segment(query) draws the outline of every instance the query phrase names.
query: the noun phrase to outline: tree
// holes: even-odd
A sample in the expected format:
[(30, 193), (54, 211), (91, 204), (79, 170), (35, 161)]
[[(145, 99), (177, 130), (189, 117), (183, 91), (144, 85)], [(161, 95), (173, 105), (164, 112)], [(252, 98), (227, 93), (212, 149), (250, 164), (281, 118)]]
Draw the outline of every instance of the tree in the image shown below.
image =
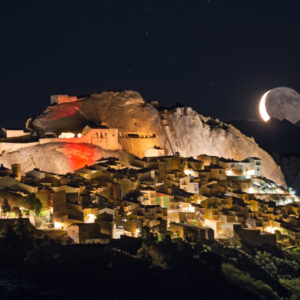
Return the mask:
[(11, 208), (9, 204), (7, 199), (5, 198), (1, 206), (1, 209), (4, 214), (7, 215), (7, 213), (11, 211)]
[(38, 215), (40, 213), (42, 206), (41, 202), (40, 201), (33, 192), (32, 194), (30, 194), (24, 199), (27, 204), (29, 205), (29, 209), (32, 210), (34, 210), (36, 215)]
[(22, 217), (22, 215), (21, 211), (19, 207), (14, 207), (13, 210), (17, 217), (20, 218)]

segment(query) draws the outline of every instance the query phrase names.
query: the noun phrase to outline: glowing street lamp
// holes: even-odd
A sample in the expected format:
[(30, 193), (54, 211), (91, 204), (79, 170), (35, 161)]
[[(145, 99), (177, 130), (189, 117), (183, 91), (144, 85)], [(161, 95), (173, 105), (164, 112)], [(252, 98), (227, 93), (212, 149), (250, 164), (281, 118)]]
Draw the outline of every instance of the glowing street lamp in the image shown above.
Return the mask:
[(86, 223), (95, 223), (96, 217), (94, 214), (88, 214), (86, 217)]
[(55, 221), (54, 224), (54, 228), (57, 229), (62, 229), (63, 228), (63, 224), (61, 222)]
[(190, 175), (190, 177), (193, 173), (191, 170), (187, 169), (185, 170), (184, 171), (185, 175)]

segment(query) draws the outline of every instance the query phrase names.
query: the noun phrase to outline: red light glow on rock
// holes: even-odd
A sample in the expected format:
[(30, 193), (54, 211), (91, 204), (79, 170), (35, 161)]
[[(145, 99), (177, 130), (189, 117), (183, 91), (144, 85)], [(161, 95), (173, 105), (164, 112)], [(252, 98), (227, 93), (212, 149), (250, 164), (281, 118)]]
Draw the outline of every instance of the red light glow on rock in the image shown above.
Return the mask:
[(74, 115), (77, 111), (79, 111), (82, 105), (82, 102), (74, 102), (70, 103), (66, 103), (58, 105), (48, 107), (44, 114), (45, 114), (46, 117), (45, 118), (46, 121), (53, 121), (57, 120)]
[(101, 150), (101, 149), (92, 145), (86, 144), (81, 144), (65, 143), (63, 147), (58, 150), (63, 153), (68, 160), (69, 166), (72, 171), (74, 171), (84, 167), (92, 165), (98, 160), (102, 157)]

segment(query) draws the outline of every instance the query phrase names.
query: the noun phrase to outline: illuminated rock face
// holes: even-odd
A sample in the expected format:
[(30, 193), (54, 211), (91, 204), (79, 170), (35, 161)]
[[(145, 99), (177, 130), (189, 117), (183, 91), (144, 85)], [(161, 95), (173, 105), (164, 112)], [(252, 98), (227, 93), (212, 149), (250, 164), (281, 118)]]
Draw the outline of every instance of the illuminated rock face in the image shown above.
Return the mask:
[(259, 157), (262, 161), (262, 170), (263, 176), (271, 179), (280, 184), (285, 184), (284, 179), (280, 167), (276, 164), (271, 156), (257, 145), (252, 137), (250, 138), (244, 135), (237, 129), (231, 125), (209, 118), (204, 117), (192, 109), (190, 108), (177, 108), (174, 112), (169, 114), (175, 130), (178, 141), (180, 152), (182, 156), (195, 156), (200, 153), (209, 155), (235, 159), (236, 160), (242, 160), (248, 157)]
[(14, 152), (8, 153), (0, 157), (0, 161), (4, 166), (9, 167), (14, 163), (21, 163), (21, 170), (23, 174), (35, 168), (45, 171), (60, 174), (65, 174), (69, 172), (73, 172), (78, 169), (82, 168), (87, 165), (93, 165), (98, 159), (109, 157), (118, 157), (119, 153), (115, 151), (105, 151), (98, 147), (86, 144), (58, 143), (50, 143), (24, 148)]
[(119, 136), (118, 129), (111, 129), (104, 128), (106, 129), (100, 128), (102, 129), (90, 129), (87, 133), (83, 134), (79, 137), (74, 137), (74, 133), (62, 133), (59, 138), (43, 138), (39, 140), (39, 143), (43, 144), (51, 142), (62, 142), (76, 144), (89, 144), (100, 147), (105, 150), (121, 150), (122, 148), (119, 142)]
[[(196, 156), (200, 154), (207, 154), (240, 160), (253, 156), (262, 158), (263, 175), (283, 185), (284, 179), (280, 169), (269, 154), (262, 150), (252, 139), (247, 137), (234, 127), (212, 119), (203, 117), (191, 108), (177, 108), (173, 110), (160, 112), (152, 105), (145, 102), (138, 92), (131, 91), (122, 92), (103, 92), (99, 94), (93, 94), (85, 99), (70, 103), (66, 103), (48, 107), (46, 111), (32, 121), (31, 127), (41, 135), (51, 132), (58, 133), (81, 129), (88, 124), (93, 124), (97, 126), (105, 126), (109, 128), (118, 128), (120, 133), (119, 141), (124, 151), (143, 157), (146, 151), (157, 146), (165, 149), (165, 154), (171, 155), (178, 151), (182, 156)], [(64, 150), (65, 155), (68, 156), (68, 150)], [(68, 164), (67, 168), (72, 169)]]
[(143, 157), (146, 150), (155, 146), (164, 145), (165, 141), (164, 133), (160, 124), (160, 117), (159, 113), (152, 105), (145, 102), (139, 93), (132, 91), (127, 91), (123, 92), (105, 92), (98, 94), (92, 94), (89, 98), (71, 103), (66, 103), (58, 105), (50, 106), (39, 116), (32, 121), (31, 126), (40, 136), (49, 133), (54, 133), (58, 135), (62, 132), (79, 131), (86, 125), (103, 126), (110, 128), (118, 128), (121, 136), (119, 141), (123, 149), (138, 156)]
[(39, 135), (44, 135), (50, 133), (55, 133), (57, 136), (60, 131), (59, 128), (64, 128), (63, 131), (67, 132), (75, 130), (76, 131), (80, 130), (86, 123), (86, 118), (80, 114), (80, 109), (82, 105), (82, 100), (77, 102), (60, 104), (60, 105), (49, 106), (40, 116), (35, 119), (32, 125), (33, 129), (36, 130)]

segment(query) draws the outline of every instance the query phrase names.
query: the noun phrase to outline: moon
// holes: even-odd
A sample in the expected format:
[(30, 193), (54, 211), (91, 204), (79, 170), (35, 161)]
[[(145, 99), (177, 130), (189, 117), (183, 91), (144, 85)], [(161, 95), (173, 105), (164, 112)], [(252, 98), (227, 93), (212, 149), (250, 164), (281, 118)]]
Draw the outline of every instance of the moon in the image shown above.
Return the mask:
[(260, 101), (259, 106), (259, 110), (261, 118), (266, 122), (271, 118), (275, 118), (281, 120), (285, 119), (289, 121), (294, 124), (300, 121), (300, 95), (294, 90), (290, 88), (286, 87), (279, 87), (270, 90), (263, 94)]
[(270, 119), (270, 117), (268, 113), (267, 114), (266, 105), (266, 101), (267, 95), (268, 95), (270, 91), (267, 91), (262, 97), (259, 104), (259, 111), (262, 119), (266, 122)]

